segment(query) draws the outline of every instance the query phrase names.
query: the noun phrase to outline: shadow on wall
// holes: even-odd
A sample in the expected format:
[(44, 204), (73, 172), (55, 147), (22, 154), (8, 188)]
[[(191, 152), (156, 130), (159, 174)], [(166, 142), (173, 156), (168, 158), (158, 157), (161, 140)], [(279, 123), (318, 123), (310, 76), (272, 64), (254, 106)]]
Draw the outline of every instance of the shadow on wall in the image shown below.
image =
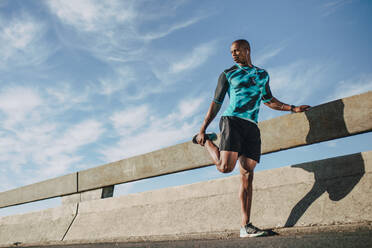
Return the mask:
[[(361, 153), (352, 155), (324, 160), (315, 163), (313, 162), (292, 166), (295, 168), (301, 168), (309, 172), (314, 173), (315, 182), (312, 188), (293, 208), (286, 222), (285, 227), (293, 227), (314, 201), (320, 197), (323, 193), (327, 192), (331, 201), (339, 201), (349, 194), (358, 183), (365, 173), (365, 165)], [(310, 111), (305, 113), (310, 125), (310, 129), (306, 139), (307, 143), (317, 143), (325, 133), (331, 130), (333, 138), (335, 138), (349, 134), (344, 121), (344, 105), (341, 99), (333, 102), (330, 108), (320, 108), (316, 107)]]

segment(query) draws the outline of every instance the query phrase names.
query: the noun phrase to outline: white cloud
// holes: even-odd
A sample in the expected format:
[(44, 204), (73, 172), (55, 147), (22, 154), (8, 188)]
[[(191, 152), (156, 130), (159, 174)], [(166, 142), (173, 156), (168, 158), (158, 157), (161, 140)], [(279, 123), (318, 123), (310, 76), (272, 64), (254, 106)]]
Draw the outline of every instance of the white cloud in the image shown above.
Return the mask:
[(195, 17), (191, 19), (183, 22), (177, 23), (176, 23), (168, 27), (167, 28), (166, 30), (155, 32), (148, 33), (142, 36), (141, 38), (146, 41), (162, 38), (170, 34), (175, 31), (188, 27), (198, 22), (204, 18), (205, 17)]
[(257, 57), (254, 61), (254, 64), (260, 67), (272, 58), (273, 58), (279, 54), (285, 47), (285, 45), (282, 46), (273, 48), (266, 48), (262, 51), (259, 52)]
[(99, 80), (101, 86), (98, 93), (105, 95), (110, 95), (124, 89), (129, 86), (132, 81), (133, 83), (136, 78), (135, 73), (131, 67), (127, 66), (121, 66), (123, 67), (116, 68), (114, 72), (109, 77), (103, 78)]
[(84, 158), (78, 154), (79, 150), (86, 145), (96, 142), (100, 137), (104, 131), (102, 124), (94, 120), (86, 120), (73, 126), (62, 132), (60, 127), (56, 124), (43, 124), (39, 127), (36, 123), (29, 123), (27, 128), (21, 129), (15, 129), (13, 133), (4, 134), (0, 134), (0, 147), (6, 149), (1, 149), (0, 154), (2, 158), (0, 161), (7, 163), (9, 169), (17, 174), (21, 174), (28, 170), (34, 176), (25, 178), (22, 184), (28, 184), (65, 174), (71, 169), (71, 166), (81, 161)]
[(52, 102), (60, 107), (63, 107), (60, 109), (66, 110), (74, 106), (76, 107), (76, 105), (81, 104), (88, 101), (89, 99), (89, 95), (91, 94), (90, 90), (88, 86), (82, 91), (76, 92), (74, 91), (69, 83), (65, 82), (61, 83), (57, 83), (52, 87), (50, 87), (46, 88), (46, 92), (48, 96), (48, 101)]
[[(114, 146), (108, 147), (102, 151), (105, 161), (109, 162), (133, 156), (151, 151), (175, 144), (178, 142), (191, 139), (192, 135), (198, 131), (201, 122), (199, 113), (201, 112), (200, 106), (204, 101), (204, 97), (195, 97), (181, 100), (175, 110), (171, 113), (165, 116), (156, 115), (156, 111), (149, 113), (149, 108), (145, 105), (123, 111), (123, 113), (116, 113), (118, 119), (112, 118), (113, 123), (119, 130), (120, 135), (119, 140)], [(128, 130), (120, 130), (128, 124)], [(133, 131), (138, 130), (138, 132)]]
[(327, 101), (330, 101), (339, 99), (363, 93), (370, 91), (372, 91), (372, 74), (362, 74), (362, 75), (342, 81), (337, 83), (337, 87), (333, 93), (327, 99)]
[(103, 132), (104, 130), (101, 123), (95, 120), (91, 119), (92, 120), (86, 120), (73, 126), (65, 132), (62, 138), (57, 143), (64, 147), (63, 150), (68, 151), (75, 151), (79, 148), (84, 145), (89, 144), (97, 140)]
[(312, 96), (315, 92), (319, 90), (328, 69), (327, 63), (320, 63), (315, 64), (309, 61), (297, 61), (290, 64), (276, 67), (268, 68), (268, 72), (270, 76), (270, 85), (273, 95), (283, 102), (296, 105), (303, 104), (309, 104), (304, 101), (308, 101), (310, 96)]
[[(0, 164), (6, 164), (4, 173), (11, 174), (24, 184), (30, 183), (65, 174), (71, 170), (73, 165), (74, 166), (84, 158), (80, 154), (82, 148), (87, 145), (95, 143), (102, 135), (105, 130), (102, 123), (94, 119), (81, 118), (71, 122), (57, 120), (66, 113), (65, 103), (70, 100), (73, 95), (68, 89), (61, 95), (57, 94), (57, 90), (51, 87), (44, 89), (33, 89), (29, 87), (23, 87), (19, 86), (13, 87), (8, 86), (0, 91)], [(79, 105), (81, 101), (76, 101), (75, 106)]]
[(4, 28), (1, 37), (4, 41), (9, 42), (14, 48), (19, 49), (23, 49), (29, 45), (32, 41), (37, 30), (38, 32), (37, 27), (34, 23), (30, 22), (23, 23), (18, 21), (14, 21), (10, 26)]
[(323, 16), (328, 16), (334, 13), (340, 9), (342, 7), (348, 4), (350, 4), (354, 2), (354, 0), (331, 0), (333, 1), (329, 1), (322, 6)]
[(122, 111), (116, 112), (110, 117), (111, 122), (112, 120), (113, 125), (120, 135), (124, 135), (129, 134), (137, 129), (141, 128), (148, 121), (149, 117), (149, 108), (146, 104), (141, 106), (129, 107), (126, 109)]
[(36, 91), (28, 88), (20, 87), (10, 88), (6, 89), (0, 93), (0, 109), (9, 115), (15, 112), (27, 113), (36, 107), (42, 104), (42, 100), (39, 95)]
[(175, 74), (190, 70), (198, 67), (205, 63), (209, 57), (210, 56), (215, 52), (216, 48), (216, 43), (214, 41), (205, 43), (199, 45), (193, 49), (190, 55), (187, 55), (183, 58), (174, 62), (170, 65), (170, 73), (174, 73)]
[(181, 119), (185, 119), (192, 116), (198, 111), (200, 110), (200, 107), (203, 102), (204, 102), (205, 98), (206, 97), (200, 97), (198, 98), (197, 98), (182, 100), (179, 105), (179, 116)]
[(135, 136), (131, 136), (123, 138), (118, 143), (115, 147), (111, 147), (103, 150), (102, 152), (107, 162), (114, 161), (133, 156), (149, 152), (154, 150), (163, 148), (172, 144), (175, 144), (180, 141), (191, 137), (197, 130), (195, 121), (190, 123), (181, 123), (170, 125), (163, 123), (163, 126), (153, 125), (148, 128)]
[(20, 87), (13, 88), (7, 88), (3, 89), (0, 93), (0, 110), (7, 116), (7, 120), (3, 122), (3, 128), (11, 128), (12, 126), (21, 122), (27, 117), (31, 116), (33, 112), (32, 111), (39, 106), (42, 105), (43, 101), (37, 91), (28, 88)]
[(77, 1), (73, 0), (51, 0), (46, 2), (51, 10), (64, 22), (75, 27), (76, 29), (86, 31), (94, 31), (106, 29), (109, 24), (118, 22), (121, 23), (133, 20), (137, 16), (136, 12), (133, 8), (133, 1), (117, 1), (113, 0), (109, 1), (89, 0), (81, 0)]
[(42, 39), (46, 31), (45, 25), (26, 14), (23, 14), (16, 17), (18, 18), (4, 19), (0, 18), (0, 69), (11, 68), (16, 66), (35, 65), (42, 63), (53, 51), (50, 45), (46, 45), (46, 43), (42, 41)]
[[(46, 2), (51, 12), (57, 16), (62, 23), (72, 27), (76, 32), (74, 39), (66, 39), (63, 33), (67, 30), (59, 30), (61, 39), (65, 44), (87, 50), (99, 58), (106, 61), (120, 61), (122, 62), (143, 60), (145, 55), (145, 48), (149, 41), (167, 36), (178, 30), (186, 28), (202, 20), (207, 15), (197, 15), (180, 22), (169, 21), (167, 18), (174, 16), (174, 12), (169, 12), (168, 4), (175, 10), (184, 3), (180, 1), (163, 2), (159, 4), (150, 4), (145, 1), (124, 1), (114, 0), (110, 1), (88, 0), (77, 1), (69, 0), (50, 0)], [(143, 27), (149, 25), (154, 27), (145, 31)]]

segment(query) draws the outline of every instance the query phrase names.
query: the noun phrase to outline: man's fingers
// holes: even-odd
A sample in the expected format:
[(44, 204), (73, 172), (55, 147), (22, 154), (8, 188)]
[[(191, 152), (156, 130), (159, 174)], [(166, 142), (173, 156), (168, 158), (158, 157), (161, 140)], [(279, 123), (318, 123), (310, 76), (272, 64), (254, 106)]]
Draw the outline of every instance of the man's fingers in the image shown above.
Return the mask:
[(204, 142), (204, 137), (201, 137), (199, 134), (196, 139), (198, 144), (201, 144), (199, 145), (203, 146), (205, 141)]
[(202, 146), (204, 146), (205, 142), (204, 136), (203, 139), (202, 137), (199, 144)]
[(307, 105), (302, 105), (304, 106), (301, 106), (303, 111), (305, 111), (309, 109), (310, 109), (311, 106)]
[(307, 105), (302, 105), (298, 107), (298, 110), (300, 110), (295, 112), (303, 112), (308, 110), (308, 108), (309, 110), (311, 106)]

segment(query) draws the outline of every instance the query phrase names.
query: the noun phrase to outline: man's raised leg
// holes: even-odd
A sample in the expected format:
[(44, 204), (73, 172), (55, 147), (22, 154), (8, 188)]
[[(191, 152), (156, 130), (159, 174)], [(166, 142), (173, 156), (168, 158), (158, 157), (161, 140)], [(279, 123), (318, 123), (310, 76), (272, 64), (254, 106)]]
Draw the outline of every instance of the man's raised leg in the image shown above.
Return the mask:
[(232, 171), (235, 167), (236, 163), (238, 159), (238, 152), (228, 151), (219, 151), (219, 148), (210, 140), (206, 140), (205, 144), (204, 145), (208, 151), (212, 158), (218, 170), (223, 173), (228, 173)]

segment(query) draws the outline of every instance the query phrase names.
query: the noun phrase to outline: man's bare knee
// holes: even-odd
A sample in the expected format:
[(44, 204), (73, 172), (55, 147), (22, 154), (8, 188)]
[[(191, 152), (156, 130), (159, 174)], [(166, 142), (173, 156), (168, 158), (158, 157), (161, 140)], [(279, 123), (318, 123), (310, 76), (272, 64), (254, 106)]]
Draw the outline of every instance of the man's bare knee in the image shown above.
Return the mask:
[(233, 171), (234, 167), (235, 166), (226, 162), (221, 162), (217, 167), (220, 172), (225, 173), (229, 173)]
[(242, 171), (241, 169), (241, 179), (244, 180), (248, 180), (250, 182), (254, 181), (253, 180), (254, 172), (253, 170), (249, 171), (243, 169)]
[(221, 157), (218, 163), (219, 164), (216, 164), (218, 170), (223, 173), (229, 173), (233, 171), (235, 167), (238, 158), (238, 154), (237, 152), (225, 151), (221, 151)]

